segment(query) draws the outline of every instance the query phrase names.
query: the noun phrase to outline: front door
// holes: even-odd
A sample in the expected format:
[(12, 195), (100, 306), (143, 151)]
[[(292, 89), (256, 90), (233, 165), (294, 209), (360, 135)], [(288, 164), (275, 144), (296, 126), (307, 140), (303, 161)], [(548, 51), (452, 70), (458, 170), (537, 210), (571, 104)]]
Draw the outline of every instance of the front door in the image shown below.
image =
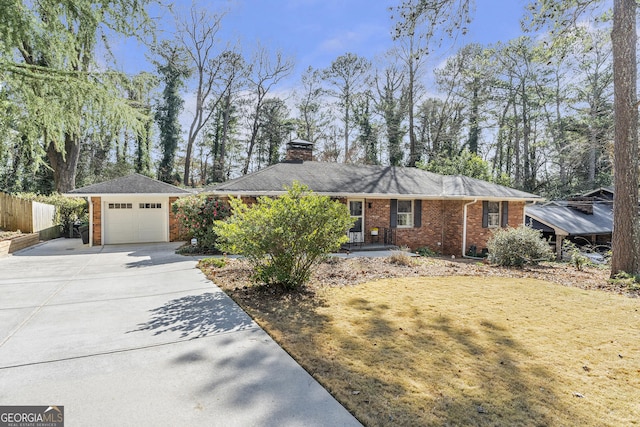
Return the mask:
[(355, 221), (354, 225), (349, 231), (349, 235), (350, 243), (364, 243), (364, 210), (363, 208), (364, 204), (364, 200), (349, 200), (349, 207), (351, 216)]

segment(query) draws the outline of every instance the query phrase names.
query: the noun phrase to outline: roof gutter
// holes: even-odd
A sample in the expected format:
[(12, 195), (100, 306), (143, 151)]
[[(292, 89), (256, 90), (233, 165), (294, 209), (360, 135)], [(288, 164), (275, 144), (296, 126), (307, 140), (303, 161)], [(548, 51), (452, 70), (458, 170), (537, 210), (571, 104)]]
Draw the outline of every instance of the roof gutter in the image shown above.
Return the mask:
[[(432, 200), (442, 200), (463, 201), (468, 200), (474, 203), (478, 200), (478, 196), (450, 195), (436, 195), (414, 194), (372, 193), (349, 193), (314, 191), (314, 194), (338, 198), (356, 198), (379, 199), (409, 199)], [(275, 191), (262, 191), (240, 190), (226, 191), (228, 190), (210, 190), (205, 193), (219, 196), (248, 197), (271, 196), (280, 196), (286, 194), (285, 190)], [(482, 200), (493, 201), (517, 201), (521, 202), (536, 201), (532, 198), (501, 196), (502, 197), (482, 196)]]
[(467, 218), (468, 206), (474, 204), (479, 200), (477, 198), (472, 201), (465, 204), (464, 203), (463, 210), (463, 224), (462, 247), (462, 257), (467, 257), (466, 253), (467, 237)]

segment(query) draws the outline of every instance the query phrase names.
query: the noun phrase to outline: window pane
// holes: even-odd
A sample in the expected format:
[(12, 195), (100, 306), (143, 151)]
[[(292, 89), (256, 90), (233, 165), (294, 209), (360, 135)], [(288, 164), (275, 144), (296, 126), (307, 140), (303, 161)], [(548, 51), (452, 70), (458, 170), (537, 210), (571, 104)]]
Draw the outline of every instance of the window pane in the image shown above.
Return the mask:
[(160, 209), (162, 206), (162, 204), (161, 203), (157, 203), (156, 206), (156, 208)]
[(499, 227), (500, 221), (500, 217), (499, 213), (489, 213), (488, 216), (488, 227), (493, 228)]
[(488, 212), (491, 213), (498, 213), (498, 215), (500, 210), (500, 206), (499, 202), (489, 202), (488, 205)]
[(397, 223), (398, 227), (412, 227), (413, 225), (413, 215), (409, 213), (398, 213), (398, 218)]
[(408, 200), (399, 200), (398, 203), (398, 213), (411, 213), (412, 211), (412, 201)]
[(362, 214), (362, 204), (364, 204), (360, 201), (350, 201), (350, 212), (351, 216), (361, 216)]

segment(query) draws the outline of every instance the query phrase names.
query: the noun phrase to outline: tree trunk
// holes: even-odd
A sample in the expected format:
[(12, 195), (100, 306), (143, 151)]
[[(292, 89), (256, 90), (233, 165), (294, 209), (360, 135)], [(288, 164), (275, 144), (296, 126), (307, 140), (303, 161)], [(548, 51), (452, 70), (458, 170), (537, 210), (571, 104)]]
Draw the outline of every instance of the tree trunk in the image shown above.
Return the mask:
[(614, 142), (614, 181), (615, 185), (613, 221), (612, 258), (612, 277), (621, 272), (638, 273), (638, 162), (637, 132), (638, 122), (636, 80), (637, 76), (636, 53), (636, 0), (614, 0), (613, 30), (611, 35), (613, 48), (614, 100), (615, 133)]
[(415, 87), (414, 83), (415, 77), (415, 73), (413, 60), (412, 57), (409, 61), (409, 71), (408, 96), (409, 141), (410, 143), (409, 152), (409, 156), (408, 167), (415, 167), (418, 159), (415, 130), (414, 115), (415, 104), (414, 95)]
[(80, 151), (80, 144), (71, 134), (65, 134), (65, 143), (64, 152), (58, 151), (52, 141), (47, 146), (47, 154), (54, 176), (55, 190), (60, 193), (67, 193), (75, 188), (75, 180)]

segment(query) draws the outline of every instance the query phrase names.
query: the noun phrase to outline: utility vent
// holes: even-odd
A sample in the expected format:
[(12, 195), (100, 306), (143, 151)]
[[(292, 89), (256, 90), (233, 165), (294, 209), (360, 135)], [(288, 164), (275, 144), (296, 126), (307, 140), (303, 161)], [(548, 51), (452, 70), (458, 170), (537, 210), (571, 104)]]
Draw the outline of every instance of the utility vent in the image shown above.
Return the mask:
[(586, 197), (583, 196), (579, 197), (572, 197), (567, 200), (567, 206), (586, 214), (591, 215), (593, 214), (593, 209), (594, 197)]
[(290, 141), (287, 145), (287, 149), (286, 156), (285, 160), (289, 162), (313, 161), (313, 143), (298, 139)]

